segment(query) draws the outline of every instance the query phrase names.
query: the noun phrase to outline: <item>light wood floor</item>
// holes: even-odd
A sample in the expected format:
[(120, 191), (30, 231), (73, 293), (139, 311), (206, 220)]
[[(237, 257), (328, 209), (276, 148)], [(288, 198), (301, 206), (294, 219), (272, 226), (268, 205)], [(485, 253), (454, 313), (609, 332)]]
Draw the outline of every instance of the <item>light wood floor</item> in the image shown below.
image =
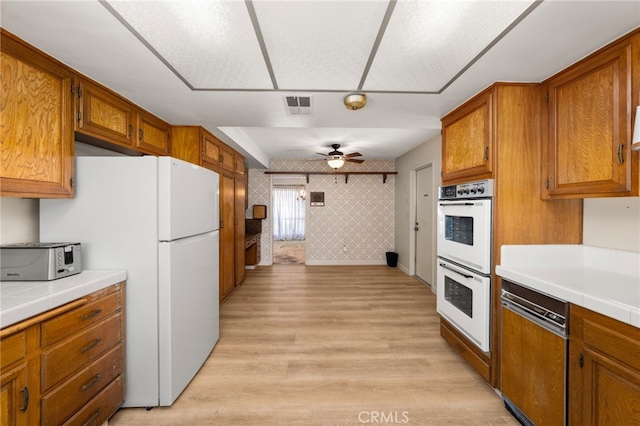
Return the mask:
[(398, 269), (385, 266), (337, 266), (276, 265), (247, 271), (245, 282), (221, 307), (221, 337), (213, 352), (198, 374), (172, 407), (147, 410), (143, 408), (120, 409), (108, 425), (330, 425), (397, 424), (418, 425), (518, 425), (505, 409), (500, 397), (474, 373), (446, 344), (439, 335), (439, 320), (435, 310), (435, 296), (424, 286)]

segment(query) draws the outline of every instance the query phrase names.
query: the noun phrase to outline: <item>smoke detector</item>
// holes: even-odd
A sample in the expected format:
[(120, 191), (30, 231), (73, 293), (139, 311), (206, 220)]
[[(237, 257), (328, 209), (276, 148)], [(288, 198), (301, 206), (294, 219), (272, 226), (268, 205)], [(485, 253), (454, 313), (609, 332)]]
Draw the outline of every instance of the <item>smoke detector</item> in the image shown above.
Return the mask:
[(366, 103), (366, 96), (363, 94), (354, 94), (344, 97), (344, 103), (347, 109), (354, 110), (358, 110), (364, 107)]

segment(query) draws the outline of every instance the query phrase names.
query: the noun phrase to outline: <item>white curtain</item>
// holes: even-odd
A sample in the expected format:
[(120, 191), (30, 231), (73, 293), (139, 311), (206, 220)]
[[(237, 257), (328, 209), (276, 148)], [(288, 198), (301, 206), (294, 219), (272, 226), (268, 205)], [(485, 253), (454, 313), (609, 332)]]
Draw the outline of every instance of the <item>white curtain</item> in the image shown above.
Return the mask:
[(273, 235), (275, 240), (305, 240), (305, 201), (301, 194), (304, 194), (304, 186), (278, 186), (274, 187), (273, 198), (274, 202), (273, 209)]

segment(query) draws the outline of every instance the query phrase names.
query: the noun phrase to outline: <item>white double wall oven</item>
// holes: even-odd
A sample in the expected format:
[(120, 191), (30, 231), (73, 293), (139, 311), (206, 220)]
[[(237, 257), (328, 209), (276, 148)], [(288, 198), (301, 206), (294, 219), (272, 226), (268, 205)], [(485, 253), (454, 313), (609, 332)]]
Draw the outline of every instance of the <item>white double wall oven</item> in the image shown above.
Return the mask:
[(492, 207), (493, 187), (493, 179), (439, 187), (439, 192), (437, 228), (438, 239), (437, 280), (437, 312), (484, 352), (490, 352), (491, 288)]

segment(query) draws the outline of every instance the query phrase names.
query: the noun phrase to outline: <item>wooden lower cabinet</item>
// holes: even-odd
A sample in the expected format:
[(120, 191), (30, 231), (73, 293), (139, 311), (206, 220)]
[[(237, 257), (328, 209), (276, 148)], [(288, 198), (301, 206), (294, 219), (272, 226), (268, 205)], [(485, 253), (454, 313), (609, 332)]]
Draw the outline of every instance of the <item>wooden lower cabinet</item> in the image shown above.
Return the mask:
[(640, 425), (640, 329), (575, 305), (571, 305), (570, 312), (569, 387), (569, 425)]
[(85, 296), (68, 304), (7, 327), (0, 331), (1, 371), (1, 401), (0, 418), (3, 425), (99, 425), (111, 417), (124, 401), (124, 283), (119, 283)]

